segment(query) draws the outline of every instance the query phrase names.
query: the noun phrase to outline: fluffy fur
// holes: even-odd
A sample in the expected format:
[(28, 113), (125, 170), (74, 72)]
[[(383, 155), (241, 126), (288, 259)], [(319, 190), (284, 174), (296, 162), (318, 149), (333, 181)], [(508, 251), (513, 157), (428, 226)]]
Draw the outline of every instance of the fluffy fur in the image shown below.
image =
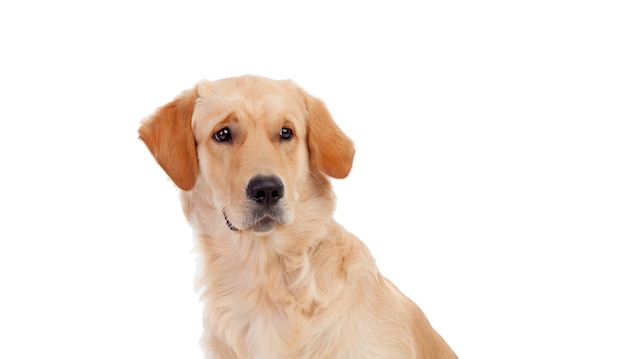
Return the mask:
[[(204, 304), (204, 332), (201, 344), (207, 358), (457, 358), (449, 347), (432, 327), (420, 309), (380, 274), (370, 253), (364, 244), (333, 220), (334, 197), (328, 177), (343, 178), (350, 173), (354, 152), (353, 143), (337, 126), (323, 103), (289, 81), (276, 81), (251, 75), (215, 81), (201, 81), (192, 89), (184, 92), (143, 122), (139, 134), (157, 161), (181, 191), (180, 196), (183, 210), (195, 233), (198, 253), (197, 289)], [(260, 176), (275, 178), (283, 187), (274, 186), (275, 204), (269, 204), (251, 194), (250, 185)]]

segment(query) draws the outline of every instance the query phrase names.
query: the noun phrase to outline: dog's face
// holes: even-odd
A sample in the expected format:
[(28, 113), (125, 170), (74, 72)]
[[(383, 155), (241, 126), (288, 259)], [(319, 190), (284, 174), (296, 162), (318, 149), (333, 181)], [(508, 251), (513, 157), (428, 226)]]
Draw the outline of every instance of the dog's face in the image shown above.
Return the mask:
[(276, 81), (257, 77), (248, 76), (215, 81), (203, 81), (162, 108), (145, 122), (140, 130), (140, 135), (158, 161), (179, 188), (191, 193), (198, 201), (211, 205), (231, 230), (261, 233), (293, 223), (298, 201), (310, 195), (312, 176), (321, 173), (338, 178), (347, 176), (351, 167), (354, 150), (351, 142), (336, 125), (321, 101), (309, 95), (290, 81)]
[(300, 183), (305, 180), (309, 170), (306, 131), (307, 108), (304, 98), (291, 83), (265, 82), (262, 87), (246, 78), (221, 82), (200, 82), (197, 87), (199, 95), (192, 121), (196, 141), (200, 176), (198, 180), (210, 184), (213, 205), (221, 209), (232, 230), (251, 230), (255, 232), (265, 232), (277, 225), (287, 225), (293, 221), (294, 203), (298, 200)]

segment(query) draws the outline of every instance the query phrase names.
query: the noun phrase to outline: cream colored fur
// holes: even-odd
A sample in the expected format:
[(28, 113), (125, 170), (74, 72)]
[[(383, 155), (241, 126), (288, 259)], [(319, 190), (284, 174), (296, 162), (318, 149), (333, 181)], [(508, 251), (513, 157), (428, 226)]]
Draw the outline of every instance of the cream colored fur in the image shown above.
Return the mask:
[[(456, 358), (454, 353), (430, 324), (420, 309), (380, 274), (370, 253), (363, 243), (333, 220), (334, 197), (328, 177), (343, 178), (349, 174), (354, 153), (352, 142), (336, 125), (323, 103), (289, 81), (274, 81), (253, 75), (216, 81), (202, 81), (160, 109), (141, 125), (140, 135), (158, 162), (180, 189), (183, 210), (195, 233), (198, 255), (197, 289), (204, 304), (204, 333), (201, 344), (207, 358)], [(279, 201), (269, 229), (259, 227), (258, 211), (245, 190), (250, 180), (259, 175), (278, 177), (284, 185), (284, 195)], [(215, 135), (225, 128), (232, 136), (229, 141), (217, 141)], [(294, 137), (286, 139), (279, 137), (283, 128), (292, 131)]]

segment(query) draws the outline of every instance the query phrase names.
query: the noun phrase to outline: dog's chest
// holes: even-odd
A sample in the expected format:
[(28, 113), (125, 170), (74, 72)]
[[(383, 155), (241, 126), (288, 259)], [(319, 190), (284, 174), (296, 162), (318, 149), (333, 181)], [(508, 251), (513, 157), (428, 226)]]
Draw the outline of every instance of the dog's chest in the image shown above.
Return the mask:
[(221, 340), (226, 341), (231, 348), (236, 352), (238, 357), (245, 358), (273, 358), (279, 353), (286, 358), (293, 357), (294, 353), (299, 351), (298, 346), (305, 342), (309, 332), (310, 324), (306, 317), (299, 313), (292, 303), (270, 301), (266, 295), (255, 294), (248, 298), (238, 301), (238, 305), (226, 306), (225, 300), (219, 305), (212, 318), (207, 318), (215, 328), (210, 331), (216, 334), (220, 332)]
[[(231, 271), (228, 275), (220, 276), (214, 271), (212, 276), (213, 282), (206, 298), (206, 321), (208, 334), (219, 337), (219, 341), (224, 342), (236, 352), (238, 358), (272, 358), (278, 353), (285, 353), (284, 357), (294, 357), (290, 354), (299, 351), (297, 347), (307, 340), (312, 317), (315, 310), (313, 290), (307, 289), (310, 285), (293, 286), (293, 277), (285, 274), (284, 265), (273, 268), (253, 269)], [(312, 283), (305, 280), (304, 283)]]

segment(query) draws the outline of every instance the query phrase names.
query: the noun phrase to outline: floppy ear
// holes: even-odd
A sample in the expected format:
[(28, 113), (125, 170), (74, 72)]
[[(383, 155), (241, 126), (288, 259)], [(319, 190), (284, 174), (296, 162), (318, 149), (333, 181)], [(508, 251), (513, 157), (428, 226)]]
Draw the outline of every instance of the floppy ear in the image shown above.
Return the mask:
[(147, 146), (159, 164), (178, 187), (186, 191), (191, 190), (195, 185), (198, 170), (196, 148), (192, 127), (192, 116), (198, 95), (196, 88), (184, 92), (178, 97), (158, 110), (144, 121), (139, 130), (139, 137)]
[(355, 151), (353, 143), (334, 121), (331, 115), (322, 101), (306, 93), (304, 94), (307, 102), (308, 116), (307, 128), (308, 132), (308, 144), (310, 155), (311, 165), (315, 166), (320, 169), (323, 173), (335, 178), (343, 178), (347, 177), (351, 170)]

